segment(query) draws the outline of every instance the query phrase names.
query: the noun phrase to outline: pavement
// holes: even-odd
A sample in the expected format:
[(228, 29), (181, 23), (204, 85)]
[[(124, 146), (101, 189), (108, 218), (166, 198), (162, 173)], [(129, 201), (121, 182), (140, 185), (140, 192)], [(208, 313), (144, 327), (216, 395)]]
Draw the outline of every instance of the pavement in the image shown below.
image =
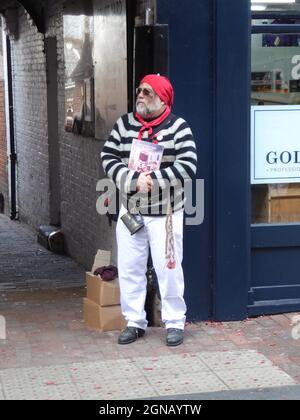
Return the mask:
[[(177, 347), (166, 347), (165, 342), (164, 328), (150, 327), (144, 337), (129, 345), (121, 346), (117, 344), (118, 331), (102, 332), (88, 330), (84, 324), (82, 310), (85, 287), (53, 287), (49, 289), (8, 289), (0, 292), (0, 400), (46, 400), (50, 399), (87, 400), (171, 400), (263, 399), (300, 399), (300, 313), (296, 313), (259, 317), (237, 322), (209, 322), (187, 323), (184, 343)], [(1, 240), (0, 267), (5, 253)], [(82, 267), (78, 267), (78, 273), (82, 273)], [(9, 225), (14, 222), (4, 220)], [(17, 266), (20, 275), (21, 266)], [(13, 282), (13, 271), (10, 276)], [(66, 259), (66, 265), (71, 263)]]

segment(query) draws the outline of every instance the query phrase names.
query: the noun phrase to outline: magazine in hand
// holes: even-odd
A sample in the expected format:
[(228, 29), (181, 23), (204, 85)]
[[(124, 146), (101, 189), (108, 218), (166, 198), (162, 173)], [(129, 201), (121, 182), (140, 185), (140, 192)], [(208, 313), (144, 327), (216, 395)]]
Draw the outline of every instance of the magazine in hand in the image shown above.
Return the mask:
[(163, 154), (164, 146), (157, 144), (146, 142), (141, 140), (133, 139), (129, 160), (128, 168), (135, 171), (142, 172), (153, 171), (159, 169)]

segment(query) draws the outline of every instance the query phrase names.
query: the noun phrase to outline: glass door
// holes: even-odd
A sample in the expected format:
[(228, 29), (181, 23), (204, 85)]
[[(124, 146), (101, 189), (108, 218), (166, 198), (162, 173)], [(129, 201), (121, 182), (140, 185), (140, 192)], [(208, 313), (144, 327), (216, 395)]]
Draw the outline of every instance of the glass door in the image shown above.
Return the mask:
[(252, 1), (251, 71), (251, 164), (252, 276), (249, 292), (249, 313), (256, 314), (280, 312), (300, 309), (300, 267), (298, 263), (300, 256), (300, 50), (300, 0), (291, 2)]

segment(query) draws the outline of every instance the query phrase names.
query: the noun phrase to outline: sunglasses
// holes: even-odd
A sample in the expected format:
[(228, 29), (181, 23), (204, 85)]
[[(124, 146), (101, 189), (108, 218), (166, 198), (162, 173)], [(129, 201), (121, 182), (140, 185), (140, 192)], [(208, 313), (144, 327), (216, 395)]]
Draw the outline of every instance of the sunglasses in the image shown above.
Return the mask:
[(137, 96), (142, 92), (144, 96), (154, 96), (154, 94), (155, 94), (153, 90), (146, 88), (142, 88), (140, 87), (136, 89), (136, 94)]

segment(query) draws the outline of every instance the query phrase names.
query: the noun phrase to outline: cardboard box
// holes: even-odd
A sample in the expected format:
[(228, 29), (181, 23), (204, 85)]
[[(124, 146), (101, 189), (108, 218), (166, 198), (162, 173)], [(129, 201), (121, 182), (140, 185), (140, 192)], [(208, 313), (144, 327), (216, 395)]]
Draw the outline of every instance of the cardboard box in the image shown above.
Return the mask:
[(118, 280), (116, 279), (109, 281), (103, 281), (100, 276), (94, 276), (91, 272), (86, 272), (87, 297), (90, 300), (94, 302), (103, 307), (115, 305), (120, 305), (120, 292)]
[(121, 313), (120, 300), (120, 293), (118, 279), (110, 281), (103, 281), (100, 276), (93, 275), (93, 273), (97, 268), (110, 265), (111, 263), (111, 251), (98, 250), (94, 260), (93, 266), (91, 272), (86, 272), (87, 298), (84, 298), (84, 306), (83, 310), (85, 325), (89, 328), (100, 331), (105, 331), (120, 330), (126, 327), (126, 323)]
[(121, 312), (121, 308), (119, 305), (103, 307), (88, 299), (84, 297), (84, 320), (85, 324), (88, 328), (104, 332), (106, 331), (121, 330), (126, 327), (126, 322), (123, 317)]

